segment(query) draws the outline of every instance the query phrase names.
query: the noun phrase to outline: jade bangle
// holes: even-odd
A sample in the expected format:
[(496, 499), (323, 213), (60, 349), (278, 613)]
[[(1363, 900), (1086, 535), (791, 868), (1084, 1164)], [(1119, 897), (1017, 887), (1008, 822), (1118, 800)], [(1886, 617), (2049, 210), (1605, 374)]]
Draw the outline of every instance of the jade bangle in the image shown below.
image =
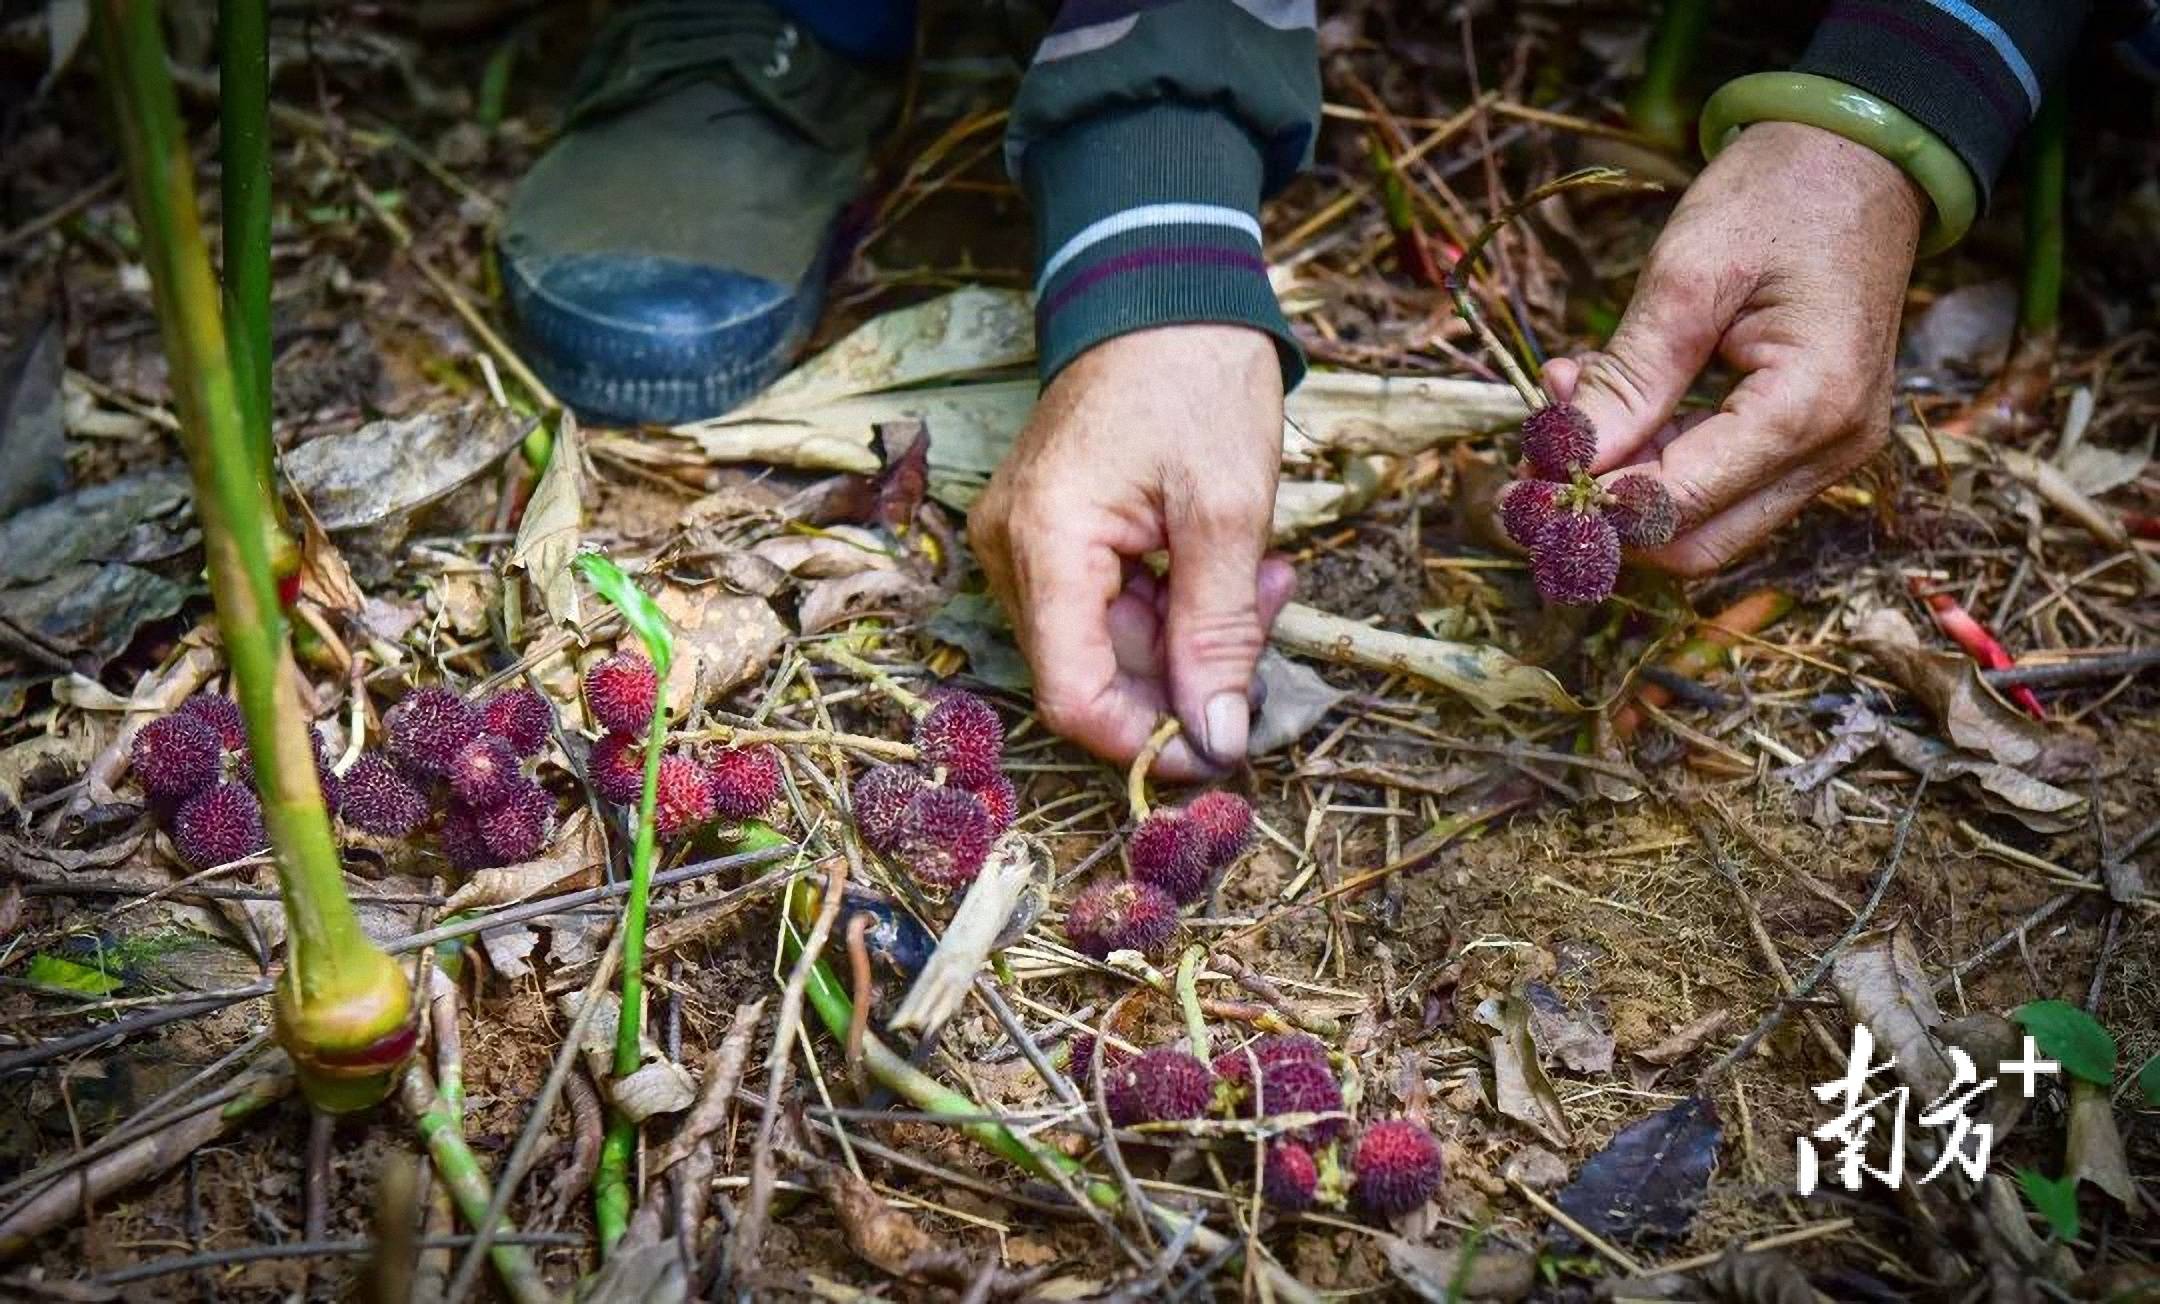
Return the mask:
[(1798, 122), (1828, 131), (1869, 148), (1896, 165), (1929, 196), (1936, 214), (1918, 247), (1923, 256), (1946, 249), (1964, 235), (1978, 212), (1978, 187), (1963, 160), (1926, 127), (1896, 107), (1868, 93), (1831, 78), (1796, 72), (1763, 72), (1740, 77), (1717, 90), (1702, 109), (1699, 140), (1706, 158), (1714, 158), (1746, 125), (1761, 121)]

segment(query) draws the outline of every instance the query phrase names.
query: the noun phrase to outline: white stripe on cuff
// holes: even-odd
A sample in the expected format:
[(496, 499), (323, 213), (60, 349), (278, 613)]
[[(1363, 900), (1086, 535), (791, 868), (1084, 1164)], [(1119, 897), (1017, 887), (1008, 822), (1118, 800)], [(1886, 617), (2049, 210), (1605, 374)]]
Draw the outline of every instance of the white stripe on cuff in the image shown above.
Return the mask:
[(1073, 235), (1044, 264), (1035, 286), (1038, 296), (1056, 274), (1085, 250), (1102, 241), (1127, 232), (1148, 227), (1168, 225), (1200, 225), (1233, 228), (1246, 234), (1258, 245), (1262, 237), (1257, 217), (1229, 206), (1183, 202), (1142, 205), (1121, 211), (1097, 220)]

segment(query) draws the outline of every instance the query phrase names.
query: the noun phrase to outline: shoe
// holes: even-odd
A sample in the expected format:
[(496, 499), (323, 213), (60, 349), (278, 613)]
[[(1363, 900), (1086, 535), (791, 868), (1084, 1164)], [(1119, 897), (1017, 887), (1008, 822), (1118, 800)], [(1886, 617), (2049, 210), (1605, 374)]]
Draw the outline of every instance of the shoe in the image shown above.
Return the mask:
[(776, 11), (753, 0), (672, 0), (635, 6), (604, 28), (581, 73), (564, 133), (519, 184), (509, 203), (498, 253), (519, 353), (556, 395), (586, 420), (604, 424), (677, 423), (721, 414), (763, 388), (785, 368), (818, 316), (841, 213), (863, 185), (870, 145), (898, 99), (896, 76), (842, 59)]

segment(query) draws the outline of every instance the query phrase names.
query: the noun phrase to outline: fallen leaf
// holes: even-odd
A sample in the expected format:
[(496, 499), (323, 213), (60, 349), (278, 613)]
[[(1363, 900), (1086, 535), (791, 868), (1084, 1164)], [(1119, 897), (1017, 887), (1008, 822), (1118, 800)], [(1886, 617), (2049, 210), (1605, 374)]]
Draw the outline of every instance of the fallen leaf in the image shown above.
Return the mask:
[(1729, 1249), (1702, 1277), (1719, 1299), (1737, 1304), (1816, 1304), (1818, 1296), (1806, 1275), (1788, 1259), (1773, 1252), (1745, 1252)]
[(941, 1244), (912, 1219), (891, 1207), (869, 1184), (839, 1164), (826, 1164), (819, 1169), (819, 1186), (832, 1207), (853, 1251), (873, 1266), (892, 1276), (904, 1276), (918, 1259)]
[(1854, 640), (1893, 680), (1923, 703), (1954, 745), (2045, 779), (2088, 771), (2096, 755), (2090, 740), (2077, 734), (2061, 721), (2035, 721), (2000, 698), (1981, 678), (1978, 667), (1968, 656), (1924, 647), (1915, 628), (1901, 611), (1886, 607), (1869, 614), (1854, 635)]
[(1950, 366), (1970, 376), (1991, 375), (2005, 360), (2015, 326), (2019, 295), (2016, 285), (2006, 278), (1959, 286), (1944, 293), (1917, 316), (1902, 338), (1902, 350), (1915, 368), (1933, 373)]
[(581, 604), (573, 564), (582, 542), (584, 482), (589, 472), (576, 418), (564, 411), (558, 414), (551, 456), (526, 505), (510, 555), (510, 564), (522, 568), (536, 589), (549, 616), (559, 625), (575, 627), (581, 620)]
[(1886, 726), (1883, 735), (1884, 748), (1896, 761), (1937, 783), (1964, 776), (1978, 785), (1991, 807), (2012, 816), (2038, 832), (2062, 832), (2081, 823), (2086, 801), (2081, 795), (2045, 782), (2016, 767), (1966, 755), (1941, 742), (1894, 726)]
[(1845, 705), (1831, 725), (1829, 743), (1814, 756), (1801, 763), (1773, 771), (1773, 777), (1786, 782), (1804, 795), (1827, 783), (1844, 769), (1855, 763), (1881, 742), (1886, 723), (1866, 702), (1856, 700)]
[(1465, 1272), (1462, 1247), (1442, 1247), (1417, 1244), (1402, 1237), (1383, 1233), (1378, 1236), (1390, 1269), (1399, 1284), (1418, 1298), (1440, 1304), (1454, 1304), (1460, 1300), (1514, 1301), (1526, 1298), (1536, 1283), (1536, 1261), (1531, 1255), (1483, 1242), (1471, 1250), (1470, 1262)]
[(1263, 650), (1254, 673), (1260, 689), (1260, 705), (1248, 738), (1248, 756), (1266, 755), (1291, 745), (1313, 728), (1348, 695), (1327, 682), (1318, 672), (1270, 647)]
[(965, 652), (973, 675), (990, 686), (1023, 693), (1032, 688), (1032, 674), (1016, 646), (1002, 610), (991, 596), (964, 592), (951, 598), (929, 618), (924, 627), (930, 635)]
[[(0, 465), (8, 469), (0, 481), (0, 519), (45, 501), (65, 491), (69, 481), (63, 413), (64, 335), (58, 318), (47, 318), (0, 361)], [(76, 3), (74, 10), (81, 13), (85, 6)]]
[(887, 570), (868, 570), (841, 578), (817, 581), (807, 586), (797, 612), (801, 635), (810, 636), (876, 613), (889, 614), (901, 622), (913, 621), (934, 608), (943, 592), (938, 583), (907, 569)]
[(750, 554), (797, 578), (820, 579), (851, 576), (869, 570), (889, 570), (898, 565), (889, 544), (872, 531), (859, 526), (834, 525), (814, 534), (781, 534), (761, 541), (751, 548)]
[(1507, 1180), (1519, 1182), (1532, 1189), (1541, 1191), (1558, 1187), (1568, 1179), (1570, 1171), (1567, 1161), (1545, 1148), (1532, 1145), (1523, 1148), (1510, 1156), (1503, 1166), (1502, 1175)]
[(1934, 1032), (1944, 1021), (1916, 952), (1902, 925), (1861, 935), (1833, 962), (1830, 979), (1854, 1023), (1866, 1028), (1882, 1055), (1895, 1056), (1897, 1074), (1911, 1087), (1914, 1100), (1924, 1105), (1940, 1099), (1951, 1089), (1954, 1067)]
[(1525, 1123), (1551, 1143), (1563, 1147), (1570, 1145), (1571, 1133), (1558, 1096), (1542, 1069), (1529, 1029), (1529, 1004), (1517, 995), (1490, 997), (1476, 1008), (1475, 1018), (1497, 1032), (1488, 1042), (1493, 1065), (1496, 1108), (1504, 1115)]
[(642, 1122), (654, 1117), (679, 1112), (690, 1107), (696, 1098), (696, 1083), (686, 1069), (664, 1057), (649, 1060), (628, 1076), (602, 1079), (603, 1090), (615, 1106), (634, 1122)]
[(300, 558), (301, 594), (325, 610), (347, 618), (360, 612), (368, 601), (344, 559), (304, 501), (300, 499), (298, 515), (301, 523)]
[(168, 466), (121, 476), (17, 512), (0, 524), (0, 584), (26, 584), (50, 578), (85, 563), (112, 558), (115, 543), (146, 523), (156, 523), (169, 534), (191, 500), (189, 482), (184, 471)]
[(741, 416), (759, 416), (798, 411), (842, 398), (1021, 365), (1035, 357), (1031, 296), (1018, 291), (966, 285), (940, 297), (880, 315), (858, 327), (738, 410)]
[[(1979, 1012), (1945, 1022), (1933, 1031), (1943, 1045), (1965, 1051), (1982, 1078), (1994, 1075), (1999, 1066), (2012, 1061), (2022, 1049), (2021, 1031), (2010, 1020), (1989, 1012)], [(1980, 1097), (1966, 1113), (1995, 1127), (1995, 1144), (1999, 1148), (2024, 1111), (2026, 1102), (2022, 1092), (1998, 1088)]]
[(1524, 986), (1524, 996), (1529, 1008), (1529, 1031), (1542, 1059), (1556, 1059), (1564, 1068), (1577, 1073), (1602, 1073), (1611, 1070), (1616, 1042), (1608, 1022), (1595, 1010), (1572, 1011), (1552, 988), (1534, 981)]
[(555, 891), (566, 891), (595, 885), (606, 856), (606, 835), (583, 806), (571, 812), (542, 856), (516, 865), (478, 870), (445, 901), (443, 913), (453, 914), (508, 905)]
[(675, 629), (675, 652), (666, 683), (671, 716), (686, 717), (697, 705), (713, 702), (730, 690), (762, 673), (767, 663), (789, 637), (789, 631), (763, 598), (668, 586), (662, 587), (653, 600)]
[(1495, 712), (1518, 702), (1528, 701), (1571, 712), (1583, 709), (1547, 671), (1522, 663), (1498, 648), (1473, 644), (1444, 642), (1373, 628), (1296, 603), (1287, 604), (1272, 631), (1272, 642), (1290, 653), (1392, 673), (1407, 674), (1456, 693), (1484, 711)]
[(2070, 1079), (2070, 1110), (2064, 1162), (2066, 1177), (2093, 1184), (2116, 1200), (2126, 1211), (2138, 1208), (2137, 1192), (2113, 1115), (2109, 1087), (2080, 1078)]
[(762, 997), (736, 1006), (726, 1034), (706, 1060), (697, 1099), (664, 1148), (653, 1161), (649, 1172), (658, 1175), (686, 1159), (705, 1139), (724, 1127), (735, 1106), (735, 1092), (768, 999)]
[(873, 432), (883, 465), (873, 484), (874, 521), (889, 530), (902, 533), (911, 527), (925, 497), (928, 479), (928, 455), (932, 444), (926, 426), (918, 420), (881, 423)]
[(2103, 1087), (2112, 1085), (2118, 1049), (2114, 1038), (2093, 1016), (2080, 1007), (2061, 1000), (2051, 999), (2030, 1002), (2017, 1008), (2011, 1017), (2034, 1037), (2036, 1045), (2045, 1056), (2058, 1062), (2066, 1073)]
[(1663, 1040), (1644, 1050), (1636, 1052), (1634, 1057), (1654, 1065), (1670, 1066), (1694, 1054), (1730, 1021), (1730, 1010), (1718, 1009), (1676, 1029)]
[(521, 923), (493, 928), (478, 935), (481, 947), (492, 969), (507, 982), (516, 984), (534, 973), (530, 959), (538, 944), (538, 935), (532, 927)]
[[(1581, 1166), (1575, 1180), (1554, 1199), (1558, 1206), (1595, 1235), (1624, 1243), (1665, 1241), (1684, 1235), (1703, 1197), (1716, 1162), (1720, 1132), (1713, 1104), (1703, 1096), (1691, 1096), (1630, 1124)], [(1562, 1232), (1557, 1238), (1572, 1245), (1573, 1236)]]
[(185, 599), (186, 590), (157, 574), (131, 565), (87, 563), (71, 567), (43, 581), (0, 591), (0, 624), (9, 627), (11, 638), (35, 649), (54, 662), (92, 670), (100, 668), (130, 645), (144, 625), (176, 615)]
[(337, 532), (372, 525), (419, 510), (487, 471), (521, 442), (533, 424), (489, 404), (475, 402), (456, 409), (432, 411), (406, 418), (378, 420), (349, 431), (313, 439), (282, 454), (280, 468), (307, 499), (326, 530)]

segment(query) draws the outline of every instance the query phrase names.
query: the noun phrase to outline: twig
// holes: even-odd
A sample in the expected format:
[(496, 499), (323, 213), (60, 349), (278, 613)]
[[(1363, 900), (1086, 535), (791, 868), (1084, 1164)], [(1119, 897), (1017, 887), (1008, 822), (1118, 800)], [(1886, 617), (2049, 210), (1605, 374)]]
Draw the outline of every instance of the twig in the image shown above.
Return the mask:
[(1208, 1033), (1197, 992), (1197, 977), (1200, 964), (1208, 952), (1205, 946), (1193, 945), (1187, 947), (1180, 957), (1176, 973), (1175, 985), (1178, 1002), (1185, 1019), (1191, 1054), (1204, 1062), (1209, 1059)]
[[(493, 1202), (487, 1177), (442, 1103), (442, 1098), (424, 1064), (415, 1059), (400, 1078), (401, 1103), (414, 1118), (433, 1160), (438, 1177), (445, 1183), (460, 1210), (479, 1232), (487, 1222), (486, 1212)], [(517, 1304), (552, 1304), (553, 1298), (530, 1255), (520, 1246), (497, 1237), (489, 1256), (497, 1267), (506, 1291)]]
[(2113, 679), (2119, 676), (2140, 674), (2160, 664), (2160, 648), (2142, 648), (2120, 653), (2088, 657), (2050, 664), (2013, 666), (2006, 669), (1981, 671), (1981, 676), (1991, 686), (1999, 689), (2018, 686), (2052, 688)]
[(705, 729), (680, 735), (684, 741), (710, 739), (745, 746), (760, 744), (803, 747), (832, 746), (903, 761), (913, 761), (919, 759), (919, 751), (911, 743), (871, 736), (821, 729), (774, 729), (716, 724)]
[(1163, 718), (1150, 735), (1128, 769), (1127, 784), (1128, 803), (1132, 819), (1137, 823), (1148, 816), (1150, 809), (1146, 791), (1146, 781), (1150, 770), (1170, 741), (1177, 737), (1181, 729), (1180, 721), (1174, 715)]
[(863, 1037), (867, 1031), (871, 1004), (875, 998), (874, 982), (866, 938), (868, 927), (877, 921), (868, 911), (858, 911), (850, 918), (846, 933), (846, 949), (850, 964), (854, 1013), (844, 1045), (844, 1063), (851, 1081), (855, 1083), (859, 1094), (867, 1094), (862, 1065)]
[[(280, 1244), (247, 1246), (156, 1260), (130, 1266), (87, 1279), (90, 1285), (116, 1287), (163, 1276), (244, 1263), (308, 1257), (358, 1257), (373, 1254), (381, 1242), (368, 1239), (310, 1240)], [(565, 1246), (581, 1244), (584, 1238), (572, 1234), (525, 1232), (501, 1236), (502, 1243), (523, 1246)], [(470, 1244), (471, 1235), (417, 1237), (413, 1243), (419, 1249), (448, 1249)]]
[(829, 643), (809, 649), (808, 655), (831, 662), (869, 681), (880, 691), (912, 715), (919, 717), (928, 711), (930, 705), (925, 699), (900, 685), (886, 671), (842, 647)]

